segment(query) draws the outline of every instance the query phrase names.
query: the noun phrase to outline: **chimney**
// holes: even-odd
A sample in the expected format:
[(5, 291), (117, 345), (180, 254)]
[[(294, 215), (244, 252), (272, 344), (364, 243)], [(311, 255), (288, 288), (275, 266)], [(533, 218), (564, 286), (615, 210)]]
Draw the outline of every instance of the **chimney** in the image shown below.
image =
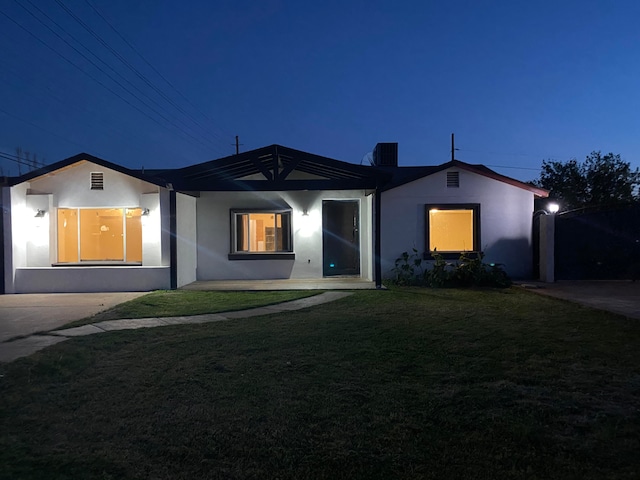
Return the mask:
[(394, 167), (398, 167), (398, 142), (394, 143), (378, 143), (375, 147), (373, 151), (373, 166)]

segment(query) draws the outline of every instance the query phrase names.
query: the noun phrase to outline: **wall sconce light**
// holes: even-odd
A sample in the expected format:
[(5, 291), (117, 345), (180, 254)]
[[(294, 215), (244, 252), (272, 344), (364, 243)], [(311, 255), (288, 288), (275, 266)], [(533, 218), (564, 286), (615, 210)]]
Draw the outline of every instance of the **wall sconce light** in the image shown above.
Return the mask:
[(37, 218), (43, 218), (45, 215), (46, 211), (42, 209), (37, 209), (34, 217)]
[(144, 208), (141, 215), (143, 216), (147, 216), (151, 213), (150, 212), (148, 208)]
[(309, 216), (308, 209), (306, 208), (304, 208), (302, 214), (302, 216)]
[(552, 214), (554, 214), (558, 212), (559, 210), (559, 205), (556, 203), (549, 203), (547, 207), (549, 212)]

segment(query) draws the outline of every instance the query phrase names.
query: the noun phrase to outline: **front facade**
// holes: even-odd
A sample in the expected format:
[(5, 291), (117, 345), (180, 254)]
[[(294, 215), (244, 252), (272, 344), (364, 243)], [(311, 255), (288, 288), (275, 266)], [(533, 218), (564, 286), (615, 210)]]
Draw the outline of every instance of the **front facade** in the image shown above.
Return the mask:
[(359, 166), (275, 145), (242, 154), (175, 170), (135, 172), (84, 153), (9, 181), (2, 189), (3, 285), (4, 293), (130, 291), (178, 288), (198, 280), (305, 279), (345, 276), (380, 282), (390, 274), (395, 259), (406, 250), (484, 251), (488, 261), (502, 263), (513, 277), (528, 277), (531, 269), (531, 218), (534, 196), (546, 193), (478, 166), (455, 162), (437, 167), (399, 167), (384, 161), (378, 166)]

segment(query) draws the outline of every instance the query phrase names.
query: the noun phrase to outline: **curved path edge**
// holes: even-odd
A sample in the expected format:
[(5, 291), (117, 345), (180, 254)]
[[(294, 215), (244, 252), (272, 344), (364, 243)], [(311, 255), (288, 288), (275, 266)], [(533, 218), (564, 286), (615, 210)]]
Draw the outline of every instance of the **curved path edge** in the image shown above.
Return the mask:
[(37, 334), (0, 344), (0, 362), (10, 362), (19, 358), (27, 356), (47, 347), (75, 337), (91, 335), (113, 331), (160, 327), (175, 325), (208, 323), (253, 317), (302, 309), (334, 301), (349, 296), (353, 292), (337, 291), (328, 291), (320, 294), (283, 303), (243, 310), (221, 313), (197, 315), (192, 316), (158, 317), (101, 321), (76, 327), (53, 330), (42, 334)]

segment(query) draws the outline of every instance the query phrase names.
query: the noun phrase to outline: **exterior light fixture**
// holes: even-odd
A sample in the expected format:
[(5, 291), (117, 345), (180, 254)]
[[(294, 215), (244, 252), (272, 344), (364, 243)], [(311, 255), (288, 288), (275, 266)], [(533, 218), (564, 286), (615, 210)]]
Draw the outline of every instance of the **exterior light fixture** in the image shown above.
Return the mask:
[(549, 212), (552, 214), (554, 214), (558, 212), (559, 210), (559, 205), (556, 203), (549, 203), (547, 207)]
[(45, 215), (46, 211), (42, 209), (37, 209), (34, 217), (37, 218), (43, 218)]
[(141, 214), (143, 216), (147, 216), (151, 213), (150, 212), (148, 208), (144, 208)]
[(306, 208), (304, 208), (302, 214), (302, 216), (309, 216), (308, 209)]

